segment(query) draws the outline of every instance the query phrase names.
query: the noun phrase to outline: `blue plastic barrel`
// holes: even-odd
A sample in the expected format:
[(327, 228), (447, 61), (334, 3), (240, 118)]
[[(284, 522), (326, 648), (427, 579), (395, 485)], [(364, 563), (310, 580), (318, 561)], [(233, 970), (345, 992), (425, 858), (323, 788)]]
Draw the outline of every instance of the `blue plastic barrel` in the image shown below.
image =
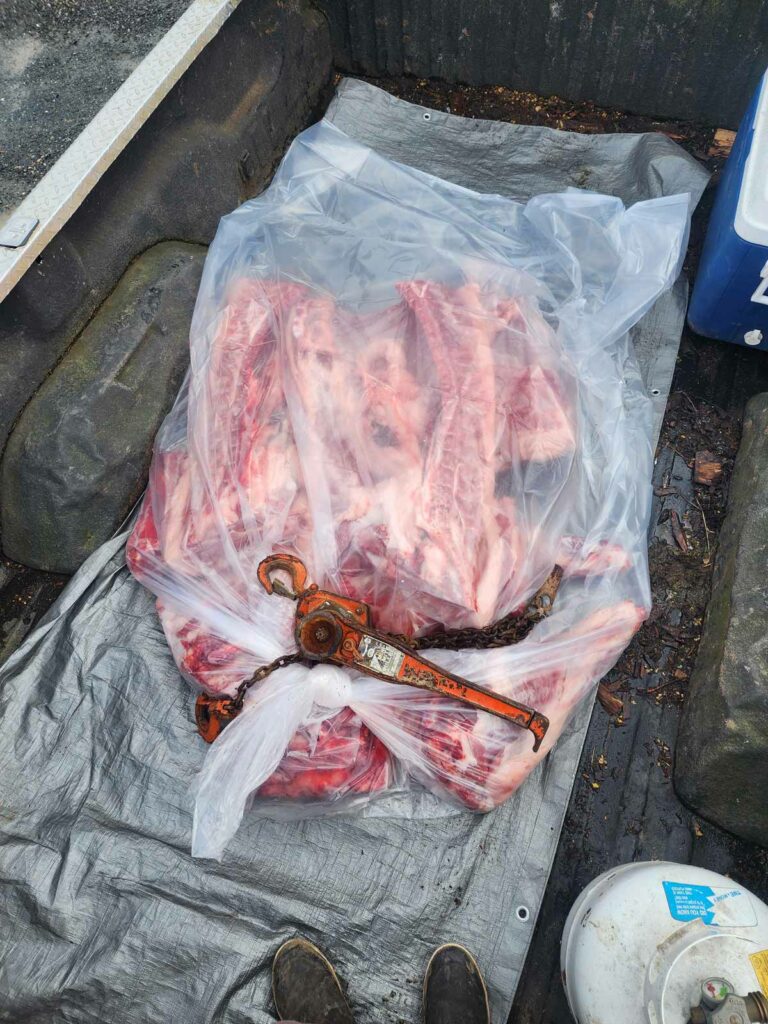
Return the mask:
[(720, 183), (707, 233), (688, 313), (688, 321), (693, 330), (705, 336), (737, 344), (768, 348), (768, 72), (766, 72), (741, 123)]

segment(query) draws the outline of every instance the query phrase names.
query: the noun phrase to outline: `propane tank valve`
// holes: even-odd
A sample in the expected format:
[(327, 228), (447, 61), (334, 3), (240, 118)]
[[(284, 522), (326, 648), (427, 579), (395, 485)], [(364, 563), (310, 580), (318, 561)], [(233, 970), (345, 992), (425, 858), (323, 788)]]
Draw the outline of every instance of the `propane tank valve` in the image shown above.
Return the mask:
[(696, 1006), (691, 1007), (689, 1024), (768, 1024), (768, 1002), (762, 992), (753, 992), (743, 996), (736, 995), (731, 984), (723, 978), (711, 978), (702, 983), (700, 1003)]

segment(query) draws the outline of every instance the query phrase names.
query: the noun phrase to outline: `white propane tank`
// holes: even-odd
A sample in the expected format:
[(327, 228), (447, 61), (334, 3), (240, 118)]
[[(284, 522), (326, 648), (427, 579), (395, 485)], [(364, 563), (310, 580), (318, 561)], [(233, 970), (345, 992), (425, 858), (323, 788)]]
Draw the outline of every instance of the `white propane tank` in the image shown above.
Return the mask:
[[(578, 1024), (689, 1024), (691, 1009), (702, 1001), (702, 986), (710, 979), (709, 991), (723, 979), (739, 997), (753, 992), (760, 1006), (768, 995), (768, 907), (737, 882), (702, 868), (666, 862), (643, 862), (618, 867), (599, 876), (580, 895), (567, 918), (561, 945), (561, 972), (569, 1006)], [(724, 1021), (748, 1023), (750, 1016), (728, 1010)], [(704, 1012), (697, 1010), (694, 1019), (705, 1020)], [(706, 1019), (721, 1019), (707, 1011)]]

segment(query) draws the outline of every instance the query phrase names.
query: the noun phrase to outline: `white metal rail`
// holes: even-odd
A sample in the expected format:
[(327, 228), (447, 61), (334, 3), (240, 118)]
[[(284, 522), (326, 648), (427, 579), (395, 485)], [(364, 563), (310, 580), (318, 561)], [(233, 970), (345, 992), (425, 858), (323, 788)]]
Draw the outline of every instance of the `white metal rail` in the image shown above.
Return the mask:
[(0, 301), (5, 297), (44, 248), (77, 209), (99, 179), (238, 5), (241, 0), (193, 0), (189, 7), (141, 62), (16, 209), (3, 228), (4, 245), (0, 245)]

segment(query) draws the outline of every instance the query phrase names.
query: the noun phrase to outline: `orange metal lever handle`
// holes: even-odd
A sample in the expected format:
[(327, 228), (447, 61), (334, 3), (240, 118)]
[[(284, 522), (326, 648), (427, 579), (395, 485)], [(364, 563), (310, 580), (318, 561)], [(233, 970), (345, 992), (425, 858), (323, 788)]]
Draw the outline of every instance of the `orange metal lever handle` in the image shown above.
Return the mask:
[[(535, 752), (539, 749), (549, 726), (548, 719), (534, 709), (445, 671), (389, 637), (370, 628), (370, 610), (368, 606), (330, 592), (319, 590), (316, 584), (308, 585), (308, 573), (303, 563), (295, 556), (278, 553), (263, 560), (258, 567), (258, 577), (268, 594), (277, 593), (297, 601), (295, 636), (300, 653), (309, 660), (333, 662), (389, 682), (409, 685), (449, 696), (477, 709), (486, 711), (533, 732)], [(279, 571), (291, 577), (292, 591), (272, 576)], [(228, 707), (222, 710), (225, 716), (231, 713)]]
[(534, 752), (539, 749), (549, 726), (548, 719), (534, 709), (449, 673), (385, 636), (362, 626), (344, 611), (336, 611), (328, 601), (318, 610), (303, 616), (300, 602), (297, 619), (296, 638), (301, 653), (310, 660), (333, 662), (389, 682), (404, 684), (447, 695), (470, 706), (500, 717), (532, 732), (534, 737)]

